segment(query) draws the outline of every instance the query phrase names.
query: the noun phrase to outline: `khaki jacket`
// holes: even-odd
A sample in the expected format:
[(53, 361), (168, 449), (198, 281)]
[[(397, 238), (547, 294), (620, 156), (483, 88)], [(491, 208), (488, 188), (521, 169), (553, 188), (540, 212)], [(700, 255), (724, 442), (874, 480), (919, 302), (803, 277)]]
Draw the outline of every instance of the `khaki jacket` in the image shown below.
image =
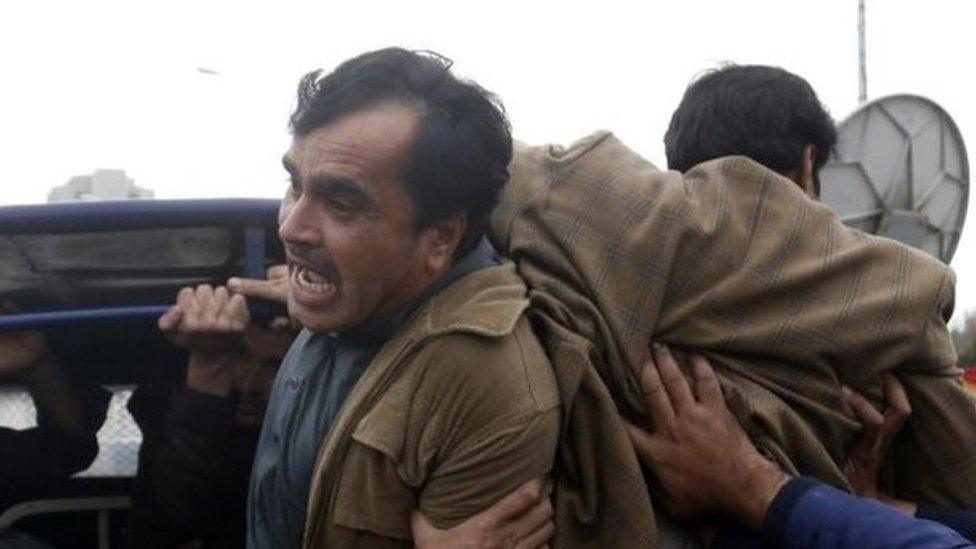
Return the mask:
[(889, 453), (885, 479), (889, 489), (906, 498), (976, 508), (976, 410), (962, 386), (946, 322), (952, 310), (954, 276), (946, 265), (906, 246), (845, 227), (829, 208), (806, 197), (794, 183), (741, 156), (706, 162), (683, 175), (659, 170), (607, 133), (598, 133), (570, 147), (519, 147), (516, 152), (512, 179), (491, 221), (495, 246), (514, 261), (530, 289), (532, 313), (559, 377), (568, 428), (560, 443), (556, 482), (557, 534), (554, 546), (655, 546), (653, 508), (616, 409), (646, 425), (638, 377), (651, 339), (705, 354), (715, 365), (730, 407), (759, 448), (789, 472), (808, 474), (846, 488), (841, 466), (860, 426), (841, 399), (842, 384), (880, 399), (880, 373), (894, 370), (906, 386), (915, 412)]
[(559, 401), (550, 363), (528, 324), (526, 289), (510, 264), (473, 271), (439, 293), (408, 319), (400, 331), (381, 348), (347, 398), (323, 442), (312, 474), (303, 547), (411, 547), (410, 514), (420, 508), (437, 527), (450, 527), (491, 505), (530, 479), (545, 476), (552, 466), (558, 435)]

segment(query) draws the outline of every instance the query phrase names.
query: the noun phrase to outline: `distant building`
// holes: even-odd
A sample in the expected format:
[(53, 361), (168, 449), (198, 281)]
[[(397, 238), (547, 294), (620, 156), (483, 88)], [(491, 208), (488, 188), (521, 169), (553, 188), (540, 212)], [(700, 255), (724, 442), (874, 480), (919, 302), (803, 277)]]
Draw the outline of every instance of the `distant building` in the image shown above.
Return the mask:
[(106, 169), (99, 169), (92, 174), (72, 177), (68, 182), (51, 190), (48, 197), (48, 202), (57, 202), (79, 200), (128, 199), (135, 198), (152, 198), (154, 191), (136, 186), (132, 178), (127, 177), (124, 170)]

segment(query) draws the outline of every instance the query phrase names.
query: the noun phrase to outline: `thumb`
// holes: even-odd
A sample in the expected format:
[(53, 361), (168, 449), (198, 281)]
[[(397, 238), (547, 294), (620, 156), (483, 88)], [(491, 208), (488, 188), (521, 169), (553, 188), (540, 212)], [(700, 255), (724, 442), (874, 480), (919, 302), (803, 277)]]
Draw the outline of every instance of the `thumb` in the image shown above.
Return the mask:
[(415, 510), (411, 516), (411, 528), (412, 536), (418, 547), (422, 547), (425, 542), (435, 542), (439, 530), (429, 522), (425, 515), (419, 510)]
[(283, 285), (279, 281), (278, 283), (266, 280), (233, 277), (227, 280), (227, 286), (232, 292), (246, 296), (282, 303), (287, 303), (287, 294)]
[(637, 453), (647, 465), (651, 462), (655, 449), (652, 435), (646, 431), (634, 425), (627, 421), (624, 421), (629, 437)]
[(175, 330), (182, 316), (182, 309), (177, 306), (172, 306), (162, 315), (158, 318), (158, 327), (163, 332), (171, 332)]

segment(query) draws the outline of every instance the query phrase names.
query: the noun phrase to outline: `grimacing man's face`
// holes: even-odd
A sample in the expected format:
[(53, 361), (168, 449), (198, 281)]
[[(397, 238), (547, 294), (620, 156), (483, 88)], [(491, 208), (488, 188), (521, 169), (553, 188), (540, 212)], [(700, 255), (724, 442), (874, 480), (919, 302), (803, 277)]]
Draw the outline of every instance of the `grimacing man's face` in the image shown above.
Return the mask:
[(386, 103), (345, 115), (294, 140), (282, 161), (291, 178), (291, 186), (281, 206), (279, 234), (285, 245), (289, 270), (288, 313), (303, 326), (317, 332), (339, 332), (391, 314), (423, 290), (445, 264), (441, 247), (436, 245), (436, 229), (415, 230), (413, 205), (403, 177), (417, 125), (418, 109), (400, 104)]

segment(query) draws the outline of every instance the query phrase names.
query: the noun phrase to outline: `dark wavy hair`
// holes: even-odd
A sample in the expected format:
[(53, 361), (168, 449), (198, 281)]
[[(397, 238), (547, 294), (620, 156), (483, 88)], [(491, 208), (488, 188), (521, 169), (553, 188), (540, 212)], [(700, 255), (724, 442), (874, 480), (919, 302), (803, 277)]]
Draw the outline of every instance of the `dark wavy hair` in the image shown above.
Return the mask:
[(451, 60), (432, 52), (410, 51), (399, 48), (388, 48), (363, 54), (347, 60), (326, 76), (319, 70), (308, 73), (299, 81), (297, 106), (290, 118), (290, 129), (295, 137), (301, 137), (352, 112), (364, 110), (383, 102), (394, 101), (417, 106), (420, 116), (411, 156), (404, 174), (415, 211), (414, 225), (419, 230), (460, 211), (466, 214), (468, 225), (457, 251), (456, 257), (473, 248), (484, 234), (487, 220), (509, 176), (508, 166), (512, 156), (512, 141), (510, 127), (503, 107), (496, 97), (475, 83), (457, 78), (450, 72)]
[(760, 65), (729, 65), (706, 73), (689, 86), (672, 117), (664, 140), (669, 168), (683, 172), (702, 162), (724, 156), (744, 155), (781, 174), (786, 174), (801, 167), (804, 146), (812, 143), (816, 148), (814, 167), (816, 172), (824, 165), (837, 140), (835, 125), (808, 82), (798, 76), (780, 68)]

